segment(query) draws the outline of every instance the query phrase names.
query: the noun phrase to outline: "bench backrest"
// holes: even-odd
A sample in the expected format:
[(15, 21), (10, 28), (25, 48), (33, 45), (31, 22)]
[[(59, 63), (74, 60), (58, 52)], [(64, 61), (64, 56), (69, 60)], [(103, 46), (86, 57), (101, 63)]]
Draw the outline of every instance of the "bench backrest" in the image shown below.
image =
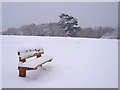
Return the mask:
[(26, 59), (29, 58), (33, 57), (34, 56), (40, 57), (42, 53), (43, 54), (44, 54), (44, 50), (42, 48), (40, 49), (32, 49), (28, 50), (18, 51), (19, 61), (26, 62)]

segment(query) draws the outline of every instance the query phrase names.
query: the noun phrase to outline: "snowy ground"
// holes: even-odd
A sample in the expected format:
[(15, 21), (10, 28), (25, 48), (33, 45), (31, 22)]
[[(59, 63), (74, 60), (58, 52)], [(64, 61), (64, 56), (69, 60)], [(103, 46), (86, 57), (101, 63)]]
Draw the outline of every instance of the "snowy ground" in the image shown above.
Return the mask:
[(2, 89), (2, 35), (0, 35), (0, 89)]
[[(61, 38), (55, 37), (41, 37), (33, 36), (35, 37), (29, 36), (3, 36), (2, 39), (2, 52), (3, 74), (2, 87), (5, 88), (117, 88), (118, 86), (118, 40), (96, 39), (74, 38), (62, 37)], [(54, 60), (50, 63), (47, 63), (43, 66), (48, 70), (43, 70), (42, 68), (32, 71), (27, 71), (27, 76), (26, 78), (22, 78), (18, 76), (18, 68), (17, 70), (18, 61), (17, 50), (21, 49), (22, 48), (27, 48), (29, 47), (43, 47), (45, 52), (45, 54), (52, 56), (53, 56)]]

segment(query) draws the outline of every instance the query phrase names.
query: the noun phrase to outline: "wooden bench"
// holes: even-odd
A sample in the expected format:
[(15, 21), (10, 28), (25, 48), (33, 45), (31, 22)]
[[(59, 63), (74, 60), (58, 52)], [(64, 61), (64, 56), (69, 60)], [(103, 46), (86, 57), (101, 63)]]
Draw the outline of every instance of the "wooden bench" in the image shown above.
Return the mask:
[(41, 55), (45, 53), (44, 52), (42, 48), (40, 49), (34, 49), (28, 50), (18, 51), (19, 61), (18, 69), (19, 71), (19, 76), (22, 77), (26, 77), (26, 70), (35, 70), (40, 66), (41, 66), (46, 63), (49, 62), (50, 62), (54, 59), (48, 56), (43, 56)]

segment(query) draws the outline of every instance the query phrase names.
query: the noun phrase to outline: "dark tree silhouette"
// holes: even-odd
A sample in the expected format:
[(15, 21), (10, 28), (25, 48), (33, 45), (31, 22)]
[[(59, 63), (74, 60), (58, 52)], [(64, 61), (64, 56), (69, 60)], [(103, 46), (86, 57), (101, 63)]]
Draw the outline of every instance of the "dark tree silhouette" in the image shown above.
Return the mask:
[(80, 27), (76, 26), (78, 25), (78, 20), (75, 18), (67, 14), (63, 13), (60, 15), (59, 14), (60, 19), (59, 23), (64, 30), (65, 30), (67, 35), (70, 36), (74, 36), (74, 34), (75, 34), (77, 30), (79, 30)]

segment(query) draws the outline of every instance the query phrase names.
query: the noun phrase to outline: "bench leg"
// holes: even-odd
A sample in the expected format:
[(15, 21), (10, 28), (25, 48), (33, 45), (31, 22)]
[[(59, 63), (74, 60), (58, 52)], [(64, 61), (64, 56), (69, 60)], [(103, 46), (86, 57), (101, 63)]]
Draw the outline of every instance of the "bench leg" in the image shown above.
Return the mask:
[(20, 69), (19, 67), (19, 76), (22, 77), (26, 77), (26, 68), (21, 67)]

